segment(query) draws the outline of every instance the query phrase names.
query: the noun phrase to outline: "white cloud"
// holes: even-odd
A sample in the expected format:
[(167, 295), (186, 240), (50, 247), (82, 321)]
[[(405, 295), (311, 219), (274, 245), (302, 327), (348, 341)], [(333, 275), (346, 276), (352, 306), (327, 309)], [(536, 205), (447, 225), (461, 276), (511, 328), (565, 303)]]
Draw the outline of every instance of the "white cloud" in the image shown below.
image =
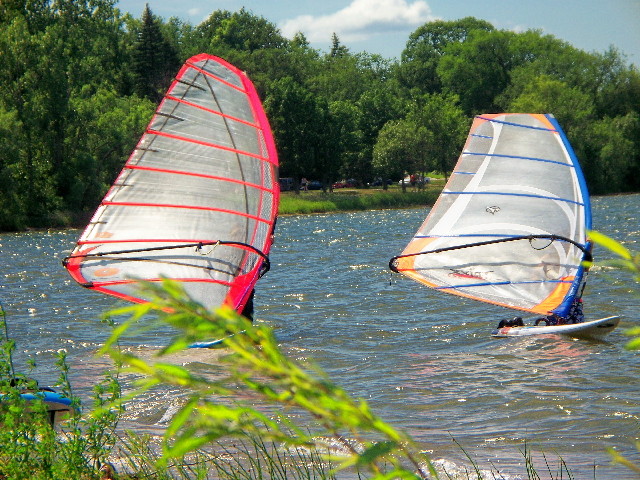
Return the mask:
[(431, 9), (425, 1), (419, 0), (412, 2), (405, 0), (353, 0), (348, 6), (332, 14), (321, 16), (303, 15), (281, 22), (280, 28), (284, 36), (292, 38), (295, 33), (302, 31), (310, 42), (329, 42), (332, 34), (336, 33), (342, 42), (362, 41), (377, 34), (395, 32), (405, 32), (436, 18), (431, 15)]

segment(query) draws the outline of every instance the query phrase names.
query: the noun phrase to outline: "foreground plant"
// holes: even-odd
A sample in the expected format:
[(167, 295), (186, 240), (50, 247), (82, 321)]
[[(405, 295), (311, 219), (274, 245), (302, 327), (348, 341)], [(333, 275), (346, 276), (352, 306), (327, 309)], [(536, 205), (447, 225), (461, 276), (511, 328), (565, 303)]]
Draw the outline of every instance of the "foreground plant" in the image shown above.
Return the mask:
[[(619, 242), (603, 234), (593, 231), (589, 231), (589, 237), (594, 243), (598, 244), (607, 249), (617, 256), (613, 259), (597, 263), (600, 265), (606, 267), (614, 268), (630, 274), (636, 283), (640, 283), (640, 253), (635, 253), (631, 251)], [(626, 348), (632, 350), (640, 349), (640, 327), (633, 327), (625, 331), (626, 335), (637, 337), (627, 343)]]
[[(109, 317), (127, 315), (131, 317), (116, 328), (102, 350), (131, 372), (140, 375), (132, 392), (121, 399), (122, 403), (160, 384), (180, 387), (189, 393), (189, 398), (173, 419), (164, 435), (158, 466), (165, 467), (174, 461), (225, 438), (258, 438), (264, 441), (281, 443), (290, 448), (316, 449), (318, 437), (331, 437), (338, 448), (329, 449), (323, 457), (336, 465), (338, 470), (351, 467), (374, 474), (372, 478), (423, 478), (430, 474), (437, 477), (432, 464), (407, 435), (394, 429), (375, 415), (364, 400), (355, 400), (318, 370), (310, 372), (283, 354), (269, 327), (251, 323), (228, 307), (211, 312), (188, 298), (179, 284), (165, 279), (161, 285), (146, 284), (142, 287), (152, 299), (150, 303), (134, 305), (110, 312)], [(200, 341), (222, 339), (229, 353), (219, 358), (224, 366), (213, 379), (192, 373), (186, 368), (166, 362), (149, 362), (114, 347), (124, 334), (145, 332), (161, 324), (170, 324), (181, 334), (157, 355), (160, 359)], [(264, 405), (277, 404), (282, 409), (268, 414), (251, 405)], [(298, 426), (301, 416), (307, 417), (307, 427), (303, 429)], [(299, 417), (296, 423), (290, 420), (291, 416)], [(155, 320), (147, 321), (152, 312)]]
[[(612, 267), (630, 273), (636, 283), (640, 282), (640, 253), (633, 253), (623, 245), (617, 241), (605, 235), (598, 232), (591, 231), (588, 236), (596, 243), (606, 248), (616, 255), (616, 258), (601, 263), (601, 265)], [(613, 461), (630, 469), (640, 476), (640, 466), (636, 465), (620, 454), (614, 448), (607, 448), (608, 451), (611, 456)], [(624, 347), (630, 350), (636, 350), (640, 349), (640, 327), (636, 326), (626, 330), (624, 334), (635, 337)], [(635, 442), (636, 449), (640, 452), (640, 442)]]
[[(94, 388), (94, 406), (99, 408), (99, 414), (82, 418), (80, 411), (80, 399), (73, 394), (68, 376), (69, 369), (64, 350), (58, 353), (56, 365), (61, 373), (56, 386), (60, 394), (71, 400), (75, 413), (56, 428), (52, 425), (45, 401), (38, 394), (39, 388), (38, 383), (27, 375), (15, 371), (13, 362), (14, 342), (7, 335), (4, 309), (0, 306), (0, 328), (4, 333), (0, 348), (0, 455), (0, 479), (24, 479), (61, 480), (98, 478), (100, 470), (111, 452), (116, 438), (114, 434), (120, 412), (103, 406), (114, 403), (119, 394), (119, 385), (116, 378), (109, 375)], [(25, 392), (34, 393), (36, 398), (27, 402), (21, 395)], [(36, 364), (30, 362), (27, 371), (31, 373)]]

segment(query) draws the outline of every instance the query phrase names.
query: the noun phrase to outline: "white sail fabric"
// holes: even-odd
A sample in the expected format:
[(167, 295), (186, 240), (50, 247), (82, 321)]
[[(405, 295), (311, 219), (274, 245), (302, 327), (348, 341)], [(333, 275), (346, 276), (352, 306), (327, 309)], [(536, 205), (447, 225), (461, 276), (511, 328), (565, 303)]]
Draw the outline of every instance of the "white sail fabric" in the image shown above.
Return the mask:
[(591, 219), (589, 198), (578, 162), (562, 130), (551, 114), (483, 114), (475, 118), (461, 156), (441, 195), (425, 221), (401, 255), (392, 259), (392, 268), (422, 283), (446, 292), (512, 308), (544, 314), (553, 311), (561, 315), (567, 311), (580, 286), (583, 273), (581, 262), (589, 248), (586, 235)]
[(227, 304), (239, 310), (246, 302), (269, 254), (279, 201), (278, 162), (273, 137), (254, 86), (243, 72), (218, 57), (202, 54), (190, 58), (180, 70), (127, 163), (92, 218), (65, 264), (74, 279), (86, 287), (135, 302), (145, 302), (136, 285), (137, 280), (158, 281), (163, 277), (181, 281), (193, 299), (211, 308)]

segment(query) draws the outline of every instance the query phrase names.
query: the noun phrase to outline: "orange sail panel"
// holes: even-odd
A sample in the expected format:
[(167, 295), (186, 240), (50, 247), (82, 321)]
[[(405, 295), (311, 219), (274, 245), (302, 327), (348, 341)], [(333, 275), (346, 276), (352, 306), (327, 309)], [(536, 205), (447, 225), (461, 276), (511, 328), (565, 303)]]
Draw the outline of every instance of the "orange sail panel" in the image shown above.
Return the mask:
[(479, 115), (474, 119), (467, 140), (453, 172), (443, 191), (423, 224), (401, 254), (391, 259), (390, 268), (413, 279), (441, 291), (510, 308), (542, 314), (553, 312), (564, 315), (578, 293), (585, 274), (580, 262), (590, 255), (586, 232), (591, 226), (590, 203), (585, 181), (577, 160), (558, 122), (551, 114), (502, 114)]
[(239, 310), (244, 306), (258, 278), (268, 267), (268, 259), (279, 203), (278, 162), (274, 140), (265, 113), (253, 84), (243, 72), (219, 58), (204, 53), (190, 58), (180, 70), (157, 109), (141, 139), (78, 241), (77, 245), (64, 263), (71, 276), (85, 287), (134, 302), (147, 302), (137, 287), (138, 280), (157, 282), (164, 277), (182, 282), (190, 297), (211, 309), (226, 304)]

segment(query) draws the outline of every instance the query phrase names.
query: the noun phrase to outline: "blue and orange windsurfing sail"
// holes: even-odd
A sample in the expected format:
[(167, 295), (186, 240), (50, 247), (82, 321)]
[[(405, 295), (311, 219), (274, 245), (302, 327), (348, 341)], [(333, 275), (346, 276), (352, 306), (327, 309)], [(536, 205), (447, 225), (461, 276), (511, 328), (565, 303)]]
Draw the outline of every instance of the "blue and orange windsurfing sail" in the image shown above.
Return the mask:
[(585, 273), (582, 262), (590, 257), (590, 244), (585, 234), (591, 227), (590, 203), (585, 181), (575, 154), (556, 119), (550, 114), (501, 114), (482, 115), (475, 117), (463, 150), (448, 182), (423, 224), (401, 254), (390, 261), (391, 268), (419, 282), (441, 291), (511, 308), (545, 315), (552, 312), (564, 317), (581, 289)]
[(181, 69), (157, 109), (141, 139), (64, 264), (73, 278), (87, 288), (134, 302), (146, 302), (137, 286), (139, 280), (155, 282), (168, 278), (182, 282), (189, 296), (209, 308), (228, 305), (239, 311), (244, 307), (258, 278), (269, 268), (268, 260), (279, 202), (278, 161), (273, 137), (264, 111), (254, 86), (243, 72), (220, 58), (201, 53), (189, 59)]

